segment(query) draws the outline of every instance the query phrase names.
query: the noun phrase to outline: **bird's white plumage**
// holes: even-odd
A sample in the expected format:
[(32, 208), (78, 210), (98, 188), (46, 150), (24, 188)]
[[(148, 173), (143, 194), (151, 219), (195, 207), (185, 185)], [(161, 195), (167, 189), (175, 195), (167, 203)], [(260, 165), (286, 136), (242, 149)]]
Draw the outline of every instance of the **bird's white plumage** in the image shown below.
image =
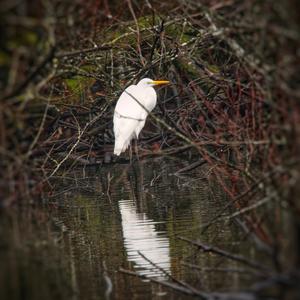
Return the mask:
[(157, 101), (157, 94), (153, 87), (156, 82), (152, 80), (144, 77), (138, 84), (127, 87), (118, 100), (115, 109), (113, 121), (114, 125), (115, 145), (114, 150), (114, 154), (119, 155), (127, 149), (130, 143), (133, 138), (138, 138), (140, 132), (144, 126), (148, 113), (154, 109)]

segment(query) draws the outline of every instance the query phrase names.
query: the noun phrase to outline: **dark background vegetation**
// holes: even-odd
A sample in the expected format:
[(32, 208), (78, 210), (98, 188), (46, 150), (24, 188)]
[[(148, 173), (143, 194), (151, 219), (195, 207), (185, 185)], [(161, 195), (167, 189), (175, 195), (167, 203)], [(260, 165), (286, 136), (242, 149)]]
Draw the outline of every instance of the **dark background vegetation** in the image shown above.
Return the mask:
[(112, 115), (115, 102), (124, 88), (144, 77), (169, 79), (172, 83), (169, 87), (159, 90), (159, 102), (139, 141), (139, 157), (183, 155), (191, 157), (191, 164), (178, 172), (187, 172), (204, 164), (210, 165), (210, 176), (220, 183), (232, 201), (228, 205), (234, 208), (237, 214), (242, 215), (249, 231), (271, 255), (278, 277), (271, 280), (290, 287), (299, 279), (300, 252), (299, 157), (300, 88), (299, 81), (299, 9), (296, 1), (212, 1), (99, 1), (95, 0), (83, 1), (6, 1), (1, 4), (0, 67), (0, 89), (1, 93), (0, 112), (0, 204), (3, 209), (28, 203), (37, 204), (42, 192), (51, 191), (51, 179), (56, 173), (95, 164), (116, 163), (111, 154), (114, 141), (112, 130)]

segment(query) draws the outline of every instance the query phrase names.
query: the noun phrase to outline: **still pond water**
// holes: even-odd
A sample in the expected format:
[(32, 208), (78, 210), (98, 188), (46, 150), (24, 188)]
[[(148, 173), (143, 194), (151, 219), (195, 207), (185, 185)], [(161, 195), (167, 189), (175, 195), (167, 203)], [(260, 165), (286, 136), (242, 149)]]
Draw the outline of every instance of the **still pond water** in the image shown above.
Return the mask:
[[(255, 260), (256, 253), (241, 230), (240, 226), (233, 222), (218, 221), (204, 231), (202, 227), (215, 217), (229, 201), (219, 185), (209, 178), (210, 170), (204, 166), (188, 174), (175, 174), (188, 163), (181, 160), (154, 159), (128, 164), (118, 164), (92, 168), (87, 168), (65, 175), (57, 176), (53, 182), (54, 192), (44, 199), (44, 208), (33, 211), (25, 208), (2, 217), (0, 231), (1, 236), (0, 253), (1, 272), (0, 277), (0, 299), (174, 299), (196, 299), (157, 284), (150, 280), (172, 281), (168, 274), (199, 289), (207, 291), (232, 291), (248, 288), (253, 280), (244, 267), (237, 263), (216, 255), (202, 252), (178, 237), (183, 237), (219, 247), (234, 253), (241, 253), (249, 258)], [(132, 276), (120, 272), (120, 268), (133, 271), (139, 276)], [(226, 272), (233, 268), (237, 272)]]

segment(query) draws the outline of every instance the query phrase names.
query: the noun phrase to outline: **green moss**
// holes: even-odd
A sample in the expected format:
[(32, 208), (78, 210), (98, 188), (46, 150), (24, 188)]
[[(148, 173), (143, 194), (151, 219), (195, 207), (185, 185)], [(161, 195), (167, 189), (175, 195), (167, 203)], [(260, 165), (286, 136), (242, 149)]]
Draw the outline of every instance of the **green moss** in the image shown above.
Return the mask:
[[(122, 43), (126, 43), (126, 45), (135, 45), (137, 40), (137, 36), (136, 33), (131, 30), (131, 28), (135, 30), (136, 28), (136, 23), (133, 21), (129, 21), (131, 22), (127, 22), (125, 25), (119, 26), (114, 26), (110, 28), (103, 33), (102, 37), (104, 36), (105, 43), (112, 44)], [(161, 20), (158, 16), (153, 17), (151, 16), (145, 16), (137, 19), (138, 27), (139, 25), (139, 30), (142, 31), (148, 28), (152, 28), (153, 26), (158, 25), (160, 24)], [(142, 35), (141, 33), (142, 38), (144, 37), (143, 33)], [(103, 43), (103, 40), (100, 42)]]
[(84, 71), (91, 73), (95, 71), (96, 67), (96, 66), (91, 64), (87, 64), (80, 67), (80, 69), (82, 69)]
[(36, 45), (38, 41), (38, 37), (36, 33), (31, 31), (26, 31), (28, 32), (24, 33), (23, 39), (25, 44), (28, 45)]
[(9, 39), (7, 41), (6, 46), (11, 49), (14, 49), (21, 46), (35, 46), (38, 44), (39, 40), (37, 33), (31, 30), (25, 30), (20, 29), (17, 35), (13, 36)]
[(74, 67), (74, 71), (78, 74), (77, 75), (64, 79), (64, 82), (66, 86), (70, 93), (76, 96), (79, 96), (83, 94), (85, 90), (87, 90), (92, 84), (94, 80), (94, 79), (88, 76), (88, 74), (93, 74), (96, 70), (96, 66), (92, 64), (88, 64), (80, 66), (80, 68), (76, 67)]
[(138, 20), (137, 19), (140, 30), (147, 29), (145, 28), (150, 28), (156, 25), (159, 25), (161, 21), (161, 17), (160, 19), (158, 16), (155, 16), (153, 19), (153, 16), (146, 16), (144, 17), (140, 17)]
[(197, 67), (192, 63), (183, 59), (179, 59), (175, 61), (174, 62), (174, 63), (176, 66), (178, 68), (188, 75), (191, 80), (195, 79), (199, 77), (199, 71)]
[(166, 25), (165, 31), (167, 36), (171, 37), (176, 40), (180, 43), (187, 43), (193, 38), (198, 35), (197, 34), (196, 30), (189, 24), (187, 23), (180, 24), (176, 23), (174, 23), (167, 26)]
[(65, 82), (68, 88), (72, 93), (76, 93), (78, 90), (78, 86), (80, 86), (80, 79), (79, 77), (81, 76), (77, 76), (69, 79), (65, 79)]
[(207, 65), (207, 69), (213, 73), (215, 74), (220, 73), (220, 70), (218, 66), (216, 65)]
[(92, 84), (94, 80), (93, 79), (85, 76), (77, 75), (75, 76), (70, 78), (64, 79), (64, 82), (67, 88), (71, 95), (70, 99), (69, 97), (70, 102), (75, 103), (77, 103), (82, 99), (86, 92)]
[(71, 92), (78, 95), (80, 94), (91, 84), (92, 80), (91, 78), (87, 78), (83, 76), (74, 76), (74, 77), (67, 79), (65, 79), (65, 82), (70, 92)]
[(5, 66), (10, 65), (10, 56), (5, 53), (6, 52), (0, 51), (0, 66)]

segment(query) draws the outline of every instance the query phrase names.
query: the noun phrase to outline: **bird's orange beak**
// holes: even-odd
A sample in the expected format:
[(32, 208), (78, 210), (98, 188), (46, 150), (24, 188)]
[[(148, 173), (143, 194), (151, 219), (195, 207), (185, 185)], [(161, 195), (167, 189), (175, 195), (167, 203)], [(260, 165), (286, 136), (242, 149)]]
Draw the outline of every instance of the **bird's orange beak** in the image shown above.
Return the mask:
[(158, 85), (166, 84), (170, 83), (170, 81), (164, 80), (155, 80), (154, 79), (153, 84)]

